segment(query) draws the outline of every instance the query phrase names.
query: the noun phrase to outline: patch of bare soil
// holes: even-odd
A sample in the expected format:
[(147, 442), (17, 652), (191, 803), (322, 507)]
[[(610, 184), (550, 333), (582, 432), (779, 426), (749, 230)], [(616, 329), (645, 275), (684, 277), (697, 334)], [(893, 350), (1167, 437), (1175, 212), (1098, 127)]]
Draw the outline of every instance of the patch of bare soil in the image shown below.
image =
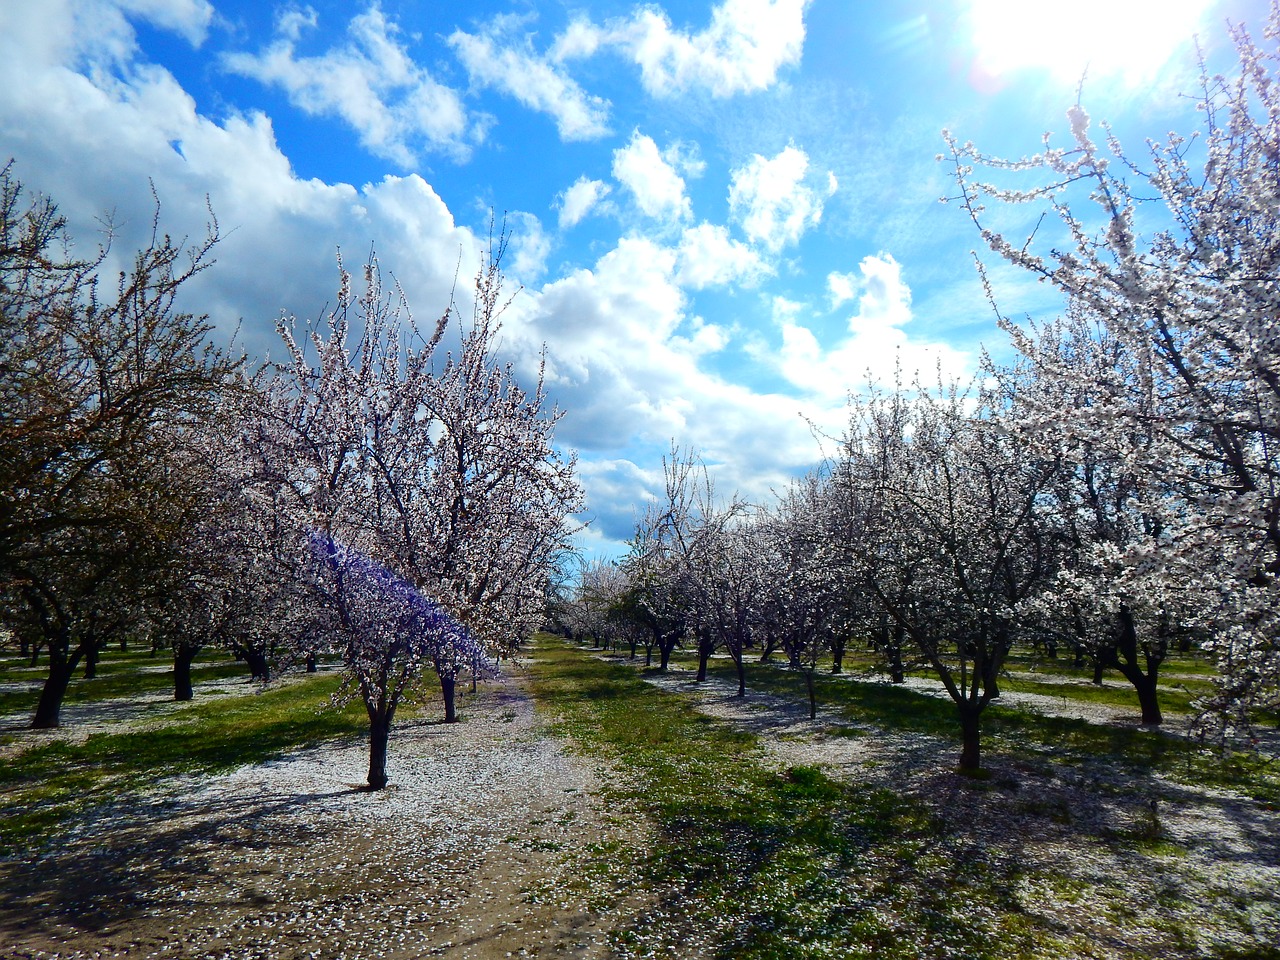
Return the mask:
[(366, 744), (329, 745), (221, 776), (174, 779), (75, 825), (61, 843), (31, 862), (0, 861), (0, 956), (7, 958), (175, 957), (192, 958), (494, 958), (534, 956), (607, 957), (606, 933), (624, 921), (583, 893), (582, 870), (600, 850), (628, 841), (594, 797), (601, 775), (550, 735), (518, 676), (481, 692), (456, 725), (414, 720), (393, 731), (388, 768), (392, 783), (380, 793), (360, 791), (367, 769)]
[[(644, 678), (664, 689), (689, 695), (706, 714), (751, 730), (779, 768), (812, 764), (839, 778), (889, 788), (922, 801), (952, 833), (969, 838), (1025, 878), (1015, 893), (1020, 907), (1077, 946), (1074, 956), (1103, 958), (1140, 956), (1182, 958), (1254, 950), (1280, 944), (1280, 812), (1243, 795), (1122, 770), (1103, 760), (1081, 767), (1055, 763), (1050, 752), (1031, 762), (988, 750), (983, 760), (991, 779), (979, 782), (955, 773), (960, 741), (926, 736), (855, 725), (821, 708), (816, 722), (809, 719), (808, 706), (754, 691), (739, 699), (735, 685), (713, 679), (695, 684), (692, 672), (672, 669), (668, 674), (646, 673)], [(1071, 704), (1069, 714), (1104, 723), (1117, 721), (1112, 707)], [(1059, 699), (1039, 696), (1033, 708), (1051, 714)]]

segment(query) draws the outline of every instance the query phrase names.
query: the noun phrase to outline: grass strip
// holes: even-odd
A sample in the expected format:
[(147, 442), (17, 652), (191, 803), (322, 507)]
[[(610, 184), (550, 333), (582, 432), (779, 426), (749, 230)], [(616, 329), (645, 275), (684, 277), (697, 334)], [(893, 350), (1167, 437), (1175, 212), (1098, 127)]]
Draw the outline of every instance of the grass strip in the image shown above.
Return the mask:
[(368, 720), (358, 702), (339, 712), (327, 703), (337, 684), (336, 677), (323, 675), (301, 679), (254, 695), (193, 703), (175, 712), (163, 725), (150, 729), (92, 735), (80, 743), (58, 740), (35, 746), (7, 759), (0, 771), (0, 853), (9, 854), (34, 848), (51, 839), (68, 817), (142, 789), (161, 777), (183, 773), (210, 773), (262, 761), (297, 748), (365, 732)]
[[(1048, 757), (1055, 764), (1082, 766), (1101, 761), (1114, 764), (1135, 778), (1158, 773), (1180, 782), (1215, 786), (1235, 790), (1272, 806), (1280, 806), (1280, 769), (1265, 757), (1238, 751), (1226, 753), (1185, 738), (1129, 726), (1092, 723), (1081, 719), (1050, 716), (993, 703), (983, 712), (982, 725), (985, 748), (996, 748), (1026, 762)], [(836, 710), (847, 721), (893, 730), (909, 731), (954, 741), (958, 760), (961, 734), (955, 705), (945, 697), (932, 696), (907, 687), (843, 676), (819, 675), (815, 677), (820, 705)], [(802, 674), (777, 664), (747, 663), (747, 688), (803, 703), (808, 698)], [(737, 684), (733, 662), (720, 658), (710, 661), (710, 676)], [(1006, 682), (1006, 689), (1016, 689), (1016, 683)]]
[(753, 736), (699, 714), (687, 698), (654, 689), (629, 665), (602, 661), (543, 636), (533, 674), (535, 696), (557, 718), (558, 728), (584, 750), (604, 757), (624, 775), (608, 799), (617, 806), (645, 817), (656, 833), (634, 866), (638, 881), (655, 894), (656, 906), (632, 927), (615, 933), (615, 956), (687, 955), (691, 953), (759, 960), (778, 958), (859, 957), (906, 958), (938, 957), (1001, 958), (1073, 955), (1073, 948), (1039, 927), (1018, 907), (1016, 865), (994, 862), (978, 843), (944, 831), (923, 808), (884, 789), (838, 782), (815, 768), (796, 765), (780, 774), (766, 764)]
[[(98, 675), (89, 681), (78, 674), (69, 685), (63, 703), (70, 704), (93, 702), (145, 693), (173, 691), (174, 681), (171, 661), (166, 670), (141, 672), (139, 666), (165, 665), (165, 660), (148, 660), (137, 663), (117, 661), (99, 665)], [(31, 689), (0, 693), (0, 715), (28, 712), (34, 715), (44, 680), (44, 675), (29, 673), (14, 679), (31, 683)], [(229, 659), (193, 664), (192, 679), (197, 683), (204, 681), (248, 678), (247, 666)]]

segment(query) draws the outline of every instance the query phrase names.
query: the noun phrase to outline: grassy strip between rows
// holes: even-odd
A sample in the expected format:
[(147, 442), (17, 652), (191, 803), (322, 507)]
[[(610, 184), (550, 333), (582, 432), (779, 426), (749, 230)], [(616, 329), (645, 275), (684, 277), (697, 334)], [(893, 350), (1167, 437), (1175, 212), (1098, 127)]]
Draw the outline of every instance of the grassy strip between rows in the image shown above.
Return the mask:
[[(69, 685), (63, 703), (70, 704), (93, 702), (145, 693), (173, 691), (174, 679), (171, 662), (149, 657), (144, 660), (109, 660), (99, 664), (97, 676), (90, 680), (78, 675)], [(19, 676), (7, 675), (5, 679), (28, 683), (30, 689), (0, 693), (0, 715), (27, 712), (34, 714), (44, 680), (44, 675), (29, 671)], [(245, 678), (249, 672), (245, 665), (227, 658), (205, 663), (198, 662), (192, 666), (192, 679), (196, 682)], [(165, 666), (164, 670), (143, 672), (138, 669), (143, 666)]]
[(271, 758), (289, 750), (363, 732), (368, 722), (358, 703), (339, 711), (328, 706), (338, 680), (330, 674), (305, 678), (252, 695), (193, 703), (172, 714), (163, 725), (120, 733), (94, 734), (79, 744), (59, 739), (26, 750), (0, 764), (0, 853), (7, 855), (35, 848), (55, 835), (69, 817), (153, 784), (158, 778), (173, 774), (216, 772)]
[[(1280, 768), (1267, 758), (1245, 752), (1228, 753), (1183, 738), (1130, 726), (1091, 723), (1080, 719), (1049, 716), (992, 703), (983, 714), (982, 725), (985, 748), (994, 748), (1029, 760), (1047, 756), (1056, 764), (1084, 765), (1102, 759), (1140, 778), (1155, 772), (1184, 783), (1210, 785), (1236, 790), (1261, 802), (1280, 807)], [(843, 676), (818, 675), (816, 681), (819, 703), (852, 723), (910, 731), (954, 741), (958, 762), (960, 733), (956, 709), (949, 698), (931, 696), (906, 687)], [(802, 673), (778, 665), (747, 663), (747, 688), (801, 702), (808, 700)], [(731, 661), (717, 658), (710, 663), (710, 675), (736, 685), (736, 671)]]
[(699, 715), (685, 698), (655, 690), (628, 665), (604, 662), (544, 636), (534, 674), (535, 694), (557, 716), (561, 731), (587, 751), (603, 755), (624, 774), (609, 800), (618, 807), (644, 814), (657, 833), (632, 868), (658, 902), (634, 927), (615, 934), (617, 956), (688, 955), (700, 942), (708, 955), (737, 958), (928, 957), (1006, 958), (1079, 955), (1078, 945), (1043, 928), (1019, 908), (1017, 865), (998, 861), (964, 838), (944, 833), (924, 809), (887, 790), (835, 781), (813, 767), (794, 767), (780, 775), (765, 766), (753, 736)]

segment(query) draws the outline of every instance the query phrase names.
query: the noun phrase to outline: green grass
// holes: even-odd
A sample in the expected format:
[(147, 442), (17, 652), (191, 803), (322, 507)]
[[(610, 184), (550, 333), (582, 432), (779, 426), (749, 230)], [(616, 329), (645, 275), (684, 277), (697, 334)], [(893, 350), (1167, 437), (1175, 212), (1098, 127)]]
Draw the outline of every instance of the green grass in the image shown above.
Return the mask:
[[(1186, 739), (1127, 726), (1097, 724), (1078, 719), (1045, 716), (994, 703), (982, 713), (983, 750), (994, 748), (1027, 762), (1051, 758), (1054, 763), (1081, 766), (1104, 757), (1137, 778), (1159, 773), (1182, 782), (1219, 786), (1237, 790), (1268, 804), (1280, 806), (1280, 771), (1261, 757), (1239, 752), (1226, 754)], [(932, 696), (901, 686), (844, 676), (819, 675), (816, 679), (819, 703), (838, 712), (844, 719), (885, 729), (910, 731), (954, 741), (959, 754), (959, 726), (955, 707), (949, 698)], [(747, 663), (747, 687), (802, 703), (808, 699), (802, 674), (780, 666)], [(711, 676), (737, 683), (733, 662), (717, 658), (710, 663)], [(1004, 689), (1016, 689), (1016, 681), (1005, 681)]]
[(80, 744), (59, 739), (27, 750), (7, 759), (0, 769), (0, 853), (33, 848), (52, 838), (67, 818), (154, 783), (157, 779), (175, 774), (216, 772), (271, 758), (289, 750), (364, 732), (368, 722), (358, 703), (340, 711), (330, 708), (327, 700), (336, 687), (335, 676), (313, 676), (254, 695), (194, 703), (180, 708), (155, 729), (92, 735)]
[(674, 952), (701, 936), (711, 938), (716, 956), (739, 958), (875, 957), (908, 958), (941, 956), (988, 957), (1050, 956), (1070, 953), (1020, 911), (1013, 889), (1018, 879), (1013, 865), (998, 866), (960, 837), (945, 834), (923, 808), (883, 789), (836, 781), (811, 767), (792, 767), (780, 776), (764, 763), (753, 736), (700, 715), (687, 699), (653, 689), (630, 665), (602, 662), (544, 637), (534, 675), (535, 695), (557, 717), (561, 729), (583, 749), (606, 757), (625, 774), (608, 799), (616, 807), (644, 816), (657, 833), (632, 864), (636, 883), (660, 898), (649, 918), (616, 934), (615, 952), (645, 955)]
[[(148, 650), (137, 649), (125, 652), (114, 650), (105, 651), (98, 665), (95, 678), (89, 681), (83, 678), (83, 665), (78, 667), (64, 698), (64, 704), (84, 703), (173, 689), (172, 657), (167, 655), (152, 656)], [(28, 690), (0, 692), (0, 715), (27, 712), (34, 713), (47, 672), (47, 664), (43, 658), (35, 670), (25, 668), (28, 662), (25, 658), (5, 658), (0, 664), (0, 681), (30, 683)], [(206, 680), (248, 677), (248, 668), (224, 653), (214, 651), (192, 664), (192, 681), (198, 683)], [(142, 672), (142, 668), (165, 668), (159, 671)]]

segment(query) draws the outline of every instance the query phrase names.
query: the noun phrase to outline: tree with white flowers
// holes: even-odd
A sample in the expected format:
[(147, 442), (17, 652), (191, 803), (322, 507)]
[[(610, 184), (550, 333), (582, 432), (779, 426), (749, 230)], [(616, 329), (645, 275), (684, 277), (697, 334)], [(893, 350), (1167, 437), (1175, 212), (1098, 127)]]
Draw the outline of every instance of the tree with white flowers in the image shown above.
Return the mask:
[(483, 673), (540, 621), (549, 579), (572, 531), (566, 518), (581, 505), (572, 465), (551, 444), (558, 412), (547, 406), (540, 375), (532, 392), (519, 386), (512, 367), (494, 359), (502, 309), (500, 245), (477, 273), (471, 319), (460, 327), (456, 349), (441, 346), (457, 320), (452, 304), (425, 335), (416, 327), (398, 290), (385, 290), (376, 258), (365, 264), (361, 293), (356, 297), (344, 270), (335, 308), (317, 325), (281, 322), (288, 362), (263, 374), (256, 386), (260, 396), (246, 443), (259, 459), (255, 497), (279, 516), (284, 549), (311, 557), (318, 596), (306, 644), (328, 636), (346, 665), (346, 692), (362, 697), (370, 720), (370, 789), (385, 787), (387, 742), (396, 710), (424, 666), (434, 669), (443, 694), (446, 723), (456, 720), (455, 690), (461, 672)]
[[(1280, 6), (1272, 6), (1260, 44), (1242, 27), (1232, 28), (1240, 65), (1231, 77), (1202, 72), (1195, 129), (1148, 143), (1140, 154), (1128, 152), (1104, 124), (1100, 142), (1081, 102), (1068, 111), (1070, 134), (1062, 146), (1046, 135), (1041, 152), (1015, 161), (993, 157), (947, 136), (960, 202), (993, 252), (1059, 288), (1079, 322), (1070, 328), (1001, 321), (1036, 376), (1089, 396), (1081, 409), (1036, 409), (1039, 427), (1124, 464), (1141, 482), (1147, 505), (1162, 517), (1160, 529), (1099, 560), (1116, 586), (1111, 604), (1123, 619), (1126, 593), (1171, 614), (1161, 596), (1178, 595), (1182, 609), (1193, 611), (1223, 678), (1213, 711), (1226, 730), (1248, 728), (1251, 711), (1280, 697), (1280, 294)], [(986, 203), (1039, 205), (1044, 213), (1026, 238), (991, 227)], [(1105, 343), (1116, 348), (1103, 362), (1080, 363)]]
[(851, 420), (831, 475), (832, 495), (844, 511), (860, 517), (858, 538), (845, 542), (851, 564), (886, 616), (934, 670), (957, 707), (962, 735), (961, 770), (980, 768), (980, 715), (998, 694), (998, 677), (1022, 629), (1017, 611), (1043, 582), (1051, 559), (1050, 545), (1036, 516), (1054, 466), (1029, 455), (1026, 447), (999, 422), (996, 398), (985, 392), (971, 398), (954, 388), (914, 389), (909, 397), (901, 386), (851, 402)]
[(6, 622), (34, 638), (47, 652), (49, 671), (32, 724), (56, 728), (70, 676), (81, 661), (92, 666), (102, 644), (149, 630), (146, 590), (173, 555), (168, 546), (185, 538), (201, 485), (181, 469), (188, 437), (206, 423), (240, 365), (208, 344), (208, 320), (177, 309), (178, 291), (208, 266), (219, 235), (214, 221), (203, 240), (190, 245), (160, 232), (158, 204), (150, 240), (111, 284), (99, 275), (106, 251), (86, 260), (72, 257), (65, 222), (49, 198), (27, 196), (7, 164), (0, 173), (0, 479), (0, 610)]

